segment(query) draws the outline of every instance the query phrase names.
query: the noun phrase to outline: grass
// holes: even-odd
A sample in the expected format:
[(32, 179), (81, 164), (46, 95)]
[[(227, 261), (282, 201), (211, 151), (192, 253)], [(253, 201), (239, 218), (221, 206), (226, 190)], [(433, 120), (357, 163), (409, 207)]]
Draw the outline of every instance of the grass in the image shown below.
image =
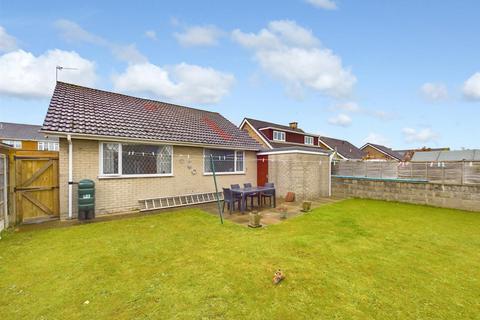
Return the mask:
[[(222, 227), (216, 218), (199, 210), (187, 210), (103, 223), (22, 233), (6, 233), (0, 243), (0, 319), (202, 319), (221, 318), (282, 319), (478, 319), (480, 314), (480, 215), (461, 211), (386, 202), (354, 199), (324, 206), (310, 213), (264, 229), (250, 229), (227, 222)], [(285, 271), (287, 279), (277, 286), (272, 285), (271, 280), (277, 267)]]

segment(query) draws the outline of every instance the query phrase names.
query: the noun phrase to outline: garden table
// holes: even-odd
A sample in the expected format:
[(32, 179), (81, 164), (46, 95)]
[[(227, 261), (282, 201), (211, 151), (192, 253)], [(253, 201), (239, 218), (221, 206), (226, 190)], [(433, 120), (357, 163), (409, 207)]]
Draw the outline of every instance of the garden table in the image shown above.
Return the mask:
[[(276, 207), (276, 192), (275, 187), (253, 187), (249, 188), (245, 188), (231, 189), (232, 193), (236, 194), (241, 196), (241, 203), (240, 210), (242, 213), (245, 211), (246, 203), (246, 198), (249, 194), (253, 194), (257, 193), (260, 195), (261, 192), (273, 192), (273, 207)], [(260, 201), (259, 204), (260, 206)]]

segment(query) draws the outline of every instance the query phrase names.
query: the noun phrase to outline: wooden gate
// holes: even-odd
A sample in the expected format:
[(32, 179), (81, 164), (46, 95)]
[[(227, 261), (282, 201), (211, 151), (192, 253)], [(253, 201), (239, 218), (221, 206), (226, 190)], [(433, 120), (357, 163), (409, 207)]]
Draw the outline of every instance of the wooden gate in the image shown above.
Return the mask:
[(58, 218), (59, 214), (59, 198), (58, 159), (58, 153), (34, 153), (30, 155), (20, 155), (18, 153), (14, 156), (15, 168), (15, 197), (17, 217), (18, 222), (25, 222)]

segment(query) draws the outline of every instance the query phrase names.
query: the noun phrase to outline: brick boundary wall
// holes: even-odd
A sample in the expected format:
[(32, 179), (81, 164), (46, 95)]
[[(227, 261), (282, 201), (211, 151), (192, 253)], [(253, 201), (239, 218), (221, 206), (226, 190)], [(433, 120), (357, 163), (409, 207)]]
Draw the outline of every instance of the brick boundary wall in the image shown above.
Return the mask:
[(415, 204), (431, 205), (432, 206), (457, 209), (480, 212), (480, 185), (461, 185), (439, 184), (421, 182), (389, 181), (378, 179), (349, 178), (332, 176), (332, 196), (343, 198), (351, 197), (403, 202)]

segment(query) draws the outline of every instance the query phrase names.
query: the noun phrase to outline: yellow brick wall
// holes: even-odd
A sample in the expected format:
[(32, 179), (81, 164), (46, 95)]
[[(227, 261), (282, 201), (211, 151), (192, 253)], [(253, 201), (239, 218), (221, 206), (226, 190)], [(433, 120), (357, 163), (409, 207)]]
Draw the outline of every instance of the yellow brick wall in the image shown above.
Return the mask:
[[(73, 177), (74, 183), (86, 178), (95, 181), (96, 187), (96, 210), (97, 214), (122, 212), (138, 210), (138, 199), (202, 192), (213, 192), (215, 189), (212, 176), (203, 175), (203, 148), (179, 146), (174, 146), (173, 177), (113, 178), (99, 178), (99, 142), (92, 140), (79, 140), (73, 139)], [(234, 183), (242, 184), (246, 182), (256, 183), (257, 165), (255, 152), (245, 151), (245, 174), (217, 175), (219, 191), (223, 187), (228, 187)], [(64, 139), (60, 139), (59, 171), (60, 187), (60, 213), (62, 218), (66, 218), (68, 211), (68, 142)], [(77, 216), (77, 188), (74, 184), (73, 191), (73, 217)]]
[(245, 124), (243, 128), (243, 130), (247, 132), (249, 135), (251, 137), (256, 140), (259, 144), (265, 148), (268, 148), (267, 144), (263, 141), (261, 137), (255, 132), (249, 124)]
[(366, 146), (362, 151), (367, 155), (368, 159), (376, 159), (393, 160), (397, 160), (385, 154), (370, 146)]

